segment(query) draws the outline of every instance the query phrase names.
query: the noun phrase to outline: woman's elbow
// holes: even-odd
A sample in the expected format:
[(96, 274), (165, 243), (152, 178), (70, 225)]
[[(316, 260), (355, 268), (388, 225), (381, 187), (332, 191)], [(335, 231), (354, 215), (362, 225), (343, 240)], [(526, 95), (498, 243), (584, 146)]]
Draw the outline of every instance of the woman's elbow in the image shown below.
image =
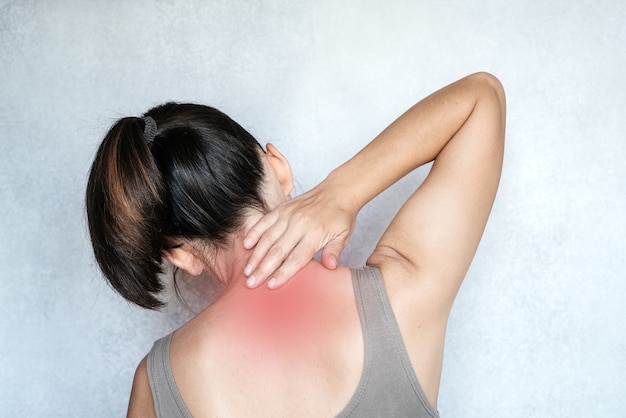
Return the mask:
[(501, 81), (494, 75), (490, 73), (486, 72), (479, 72), (471, 75), (470, 77), (476, 78), (477, 82), (491, 95), (491, 97), (496, 99), (498, 107), (500, 108), (503, 116), (503, 118), (506, 110), (506, 97), (504, 87)]

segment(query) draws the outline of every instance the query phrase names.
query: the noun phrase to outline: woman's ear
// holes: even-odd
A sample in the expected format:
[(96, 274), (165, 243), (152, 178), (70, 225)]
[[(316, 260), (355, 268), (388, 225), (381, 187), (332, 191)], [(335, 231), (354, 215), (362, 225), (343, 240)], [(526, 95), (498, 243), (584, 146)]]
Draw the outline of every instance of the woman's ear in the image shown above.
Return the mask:
[(266, 146), (267, 151), (266, 155), (268, 160), (275, 172), (279, 181), (284, 194), (288, 197), (293, 190), (294, 184), (292, 171), (288, 161), (278, 150), (274, 145), (268, 143)]
[(190, 250), (188, 245), (183, 245), (183, 246), (170, 249), (163, 252), (163, 256), (171, 263), (175, 266), (194, 276), (200, 275), (204, 269), (204, 263)]

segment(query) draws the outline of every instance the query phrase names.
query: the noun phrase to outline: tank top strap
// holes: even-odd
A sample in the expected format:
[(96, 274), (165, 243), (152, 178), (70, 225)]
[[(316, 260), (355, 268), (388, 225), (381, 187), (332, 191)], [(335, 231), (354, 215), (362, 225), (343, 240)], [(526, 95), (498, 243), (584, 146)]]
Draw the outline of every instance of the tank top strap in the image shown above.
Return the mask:
[(171, 368), (170, 357), (170, 346), (173, 333), (172, 333), (156, 341), (148, 355), (147, 364), (149, 381), (156, 412), (157, 418), (166, 417), (175, 417), (192, 418), (191, 414), (186, 407), (176, 385)]
[(438, 418), (439, 414), (429, 403), (420, 385), (413, 369), (388, 297), (382, 275), (378, 268), (371, 266), (351, 270), (356, 302), (362, 326), (364, 349), (364, 360), (362, 376), (358, 388), (350, 402), (338, 416), (343, 417), (413, 416), (418, 417)]

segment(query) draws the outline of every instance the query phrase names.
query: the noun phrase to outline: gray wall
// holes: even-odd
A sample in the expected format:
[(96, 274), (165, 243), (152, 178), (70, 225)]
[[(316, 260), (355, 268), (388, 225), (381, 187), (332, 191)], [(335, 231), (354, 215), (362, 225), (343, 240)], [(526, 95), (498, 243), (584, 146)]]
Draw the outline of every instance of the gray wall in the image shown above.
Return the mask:
[[(353, 154), (399, 113), (434, 89), (473, 71), (486, 70), (498, 75), (507, 89), (509, 107), (506, 158), (501, 188), (483, 241), (457, 300), (450, 322), (440, 399), (443, 417), (527, 417), (620, 416), (626, 407), (626, 320), (625, 244), (626, 214), (626, 117), (626, 29), (626, 4), (622, 1), (435, 1), (242, 1), (0, 1), (0, 279), (0, 414), (10, 416), (121, 416), (125, 411), (133, 370), (154, 341), (190, 316), (177, 304), (163, 313), (144, 312), (125, 303), (104, 284), (92, 259), (85, 224), (83, 196), (88, 168), (101, 137), (116, 117), (138, 114), (165, 100), (186, 100), (211, 104), (223, 109), (265, 142), (272, 141), (292, 160), (300, 192), (314, 185), (332, 168)], [(361, 265), (388, 220), (424, 173), (419, 171), (372, 203), (359, 217), (359, 227), (342, 261)]]

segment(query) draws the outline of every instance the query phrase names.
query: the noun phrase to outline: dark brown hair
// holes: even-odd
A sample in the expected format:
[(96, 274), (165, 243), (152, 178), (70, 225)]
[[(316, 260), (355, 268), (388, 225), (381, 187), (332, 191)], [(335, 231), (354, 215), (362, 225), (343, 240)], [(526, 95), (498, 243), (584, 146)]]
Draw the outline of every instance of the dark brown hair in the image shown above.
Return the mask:
[(152, 109), (145, 114), (157, 122), (157, 134), (149, 147), (144, 138), (144, 119), (135, 117), (123, 118), (116, 122), (106, 135), (98, 150), (91, 168), (86, 193), (86, 206), (89, 229), (95, 257), (103, 273), (113, 288), (127, 300), (145, 308), (155, 309), (163, 305), (156, 295), (164, 289), (159, 277), (162, 271), (162, 253), (186, 240), (201, 239), (218, 246), (240, 227), (246, 210), (251, 208), (266, 209), (260, 191), (263, 177), (263, 169), (258, 142), (243, 128), (219, 110), (203, 105), (168, 103)]

